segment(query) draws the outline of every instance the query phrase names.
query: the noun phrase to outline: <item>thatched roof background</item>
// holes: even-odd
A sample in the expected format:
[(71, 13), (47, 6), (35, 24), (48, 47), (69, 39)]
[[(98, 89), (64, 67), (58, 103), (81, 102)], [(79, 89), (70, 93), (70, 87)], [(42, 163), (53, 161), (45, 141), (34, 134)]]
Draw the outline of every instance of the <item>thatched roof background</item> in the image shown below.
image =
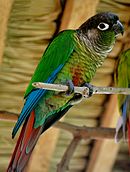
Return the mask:
[[(23, 104), (23, 96), (26, 87), (38, 62), (54, 33), (67, 28), (76, 28), (89, 17), (97, 12), (106, 11), (111, 11), (117, 13), (123, 22), (125, 26), (126, 31), (123, 38), (119, 37), (114, 49), (111, 53), (101, 69), (98, 70), (92, 84), (102, 86), (109, 86), (113, 84), (113, 74), (116, 61), (121, 51), (129, 47), (130, 31), (129, 27), (130, 15), (130, 4), (129, 0), (102, 0), (98, 1), (84, 0), (74, 0), (62, 1), (62, 4), (66, 3), (64, 9), (59, 0), (40, 0), (36, 1), (30, 0), (15, 0), (13, 1), (1, 1), (2, 15), (1, 25), (2, 26), (0, 46), (2, 44), (0, 51), (1, 66), (0, 67), (0, 110), (5, 111), (19, 113)], [(103, 141), (90, 141), (92, 140), (85, 141), (83, 140), (78, 147), (71, 162), (69, 170), (71, 172), (80, 172), (84, 171), (89, 172), (124, 172), (124, 171), (128, 172), (130, 168), (130, 163), (128, 160), (128, 152), (126, 144), (124, 142), (120, 147), (112, 141), (105, 140)], [(84, 101), (72, 108), (62, 120), (66, 122), (81, 126), (85, 125), (94, 127), (96, 126), (115, 127), (118, 116), (116, 100), (116, 96), (110, 96), (98, 95)], [(28, 168), (28, 172), (52, 172), (56, 171), (57, 166), (72, 136), (65, 132), (51, 127), (44, 135), (42, 135), (34, 151)], [(4, 172), (6, 168), (10, 158), (14, 144), (17, 141), (11, 139), (11, 132), (15, 122), (4, 121), (0, 121), (0, 172)]]
[[(57, 26), (55, 21), (58, 17), (61, 11), (60, 1), (54, 0), (49, 1), (45, 0), (40, 0), (36, 1), (30, 0), (24, 1), (17, 0), (10, 2), (11, 9), (7, 8), (9, 6), (5, 6), (3, 1), (3, 7), (5, 11), (9, 10), (9, 18), (7, 24), (7, 32), (3, 33), (6, 35), (5, 42), (4, 50), (3, 51), (2, 62), (0, 70), (0, 97), (1, 101), (0, 105), (0, 109), (5, 111), (14, 112), (19, 114), (23, 104), (23, 100), (24, 92), (28, 83), (37, 64), (49, 42), (56, 30)], [(6, 168), (10, 158), (13, 146), (16, 141), (11, 139), (11, 133), (14, 123), (2, 121), (0, 124), (0, 141), (1, 139), (0, 146), (0, 171), (4, 172)]]

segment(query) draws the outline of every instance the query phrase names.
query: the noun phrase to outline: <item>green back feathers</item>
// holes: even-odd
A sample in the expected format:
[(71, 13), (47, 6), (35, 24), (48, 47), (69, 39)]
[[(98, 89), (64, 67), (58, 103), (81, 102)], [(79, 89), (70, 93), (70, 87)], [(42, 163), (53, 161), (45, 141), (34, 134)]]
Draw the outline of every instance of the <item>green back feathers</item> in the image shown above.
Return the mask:
[(32, 85), (33, 82), (46, 82), (49, 77), (59, 66), (59, 65), (63, 64), (64, 65), (70, 56), (74, 49), (74, 34), (77, 33), (73, 30), (65, 30), (67, 31), (60, 32), (57, 37), (55, 37), (51, 43), (49, 45), (45, 51), (35, 71), (34, 75), (33, 75), (28, 87), (25, 93), (25, 98), (34, 88)]

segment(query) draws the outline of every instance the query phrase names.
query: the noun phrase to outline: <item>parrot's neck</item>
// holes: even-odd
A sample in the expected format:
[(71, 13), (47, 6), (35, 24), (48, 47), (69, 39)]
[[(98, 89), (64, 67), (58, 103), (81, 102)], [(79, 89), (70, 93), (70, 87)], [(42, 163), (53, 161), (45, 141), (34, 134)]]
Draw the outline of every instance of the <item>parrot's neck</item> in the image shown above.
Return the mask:
[(105, 48), (101, 47), (95, 47), (91, 45), (91, 41), (87, 39), (83, 36), (81, 35), (77, 35), (76, 38), (77, 39), (76, 42), (77, 42), (76, 49), (77, 50), (76, 53), (79, 54), (78, 57), (83, 60), (80, 60), (81, 65), (84, 65), (85, 75), (86, 79), (85, 77), (86, 82), (90, 82), (93, 77), (94, 76), (97, 69), (98, 68), (101, 66), (108, 54), (112, 48), (111, 46), (109, 49), (104, 47)]
[(102, 57), (104, 61), (104, 59), (112, 49), (114, 45), (115, 41), (114, 41), (110, 43), (108, 42), (110, 41), (105, 41), (105, 43), (103, 42), (101, 37), (98, 37), (98, 39), (94, 39), (96, 37), (97, 38), (97, 36), (93, 36), (93, 39), (89, 39), (91, 38), (90, 37), (92, 38), (92, 36), (89, 35), (91, 34), (95, 34), (90, 32), (88, 32), (88, 35), (84, 35), (83, 33), (79, 33), (78, 36), (82, 43), (83, 42), (85, 44), (89, 51), (95, 53), (98, 57), (99, 55), (101, 59)]

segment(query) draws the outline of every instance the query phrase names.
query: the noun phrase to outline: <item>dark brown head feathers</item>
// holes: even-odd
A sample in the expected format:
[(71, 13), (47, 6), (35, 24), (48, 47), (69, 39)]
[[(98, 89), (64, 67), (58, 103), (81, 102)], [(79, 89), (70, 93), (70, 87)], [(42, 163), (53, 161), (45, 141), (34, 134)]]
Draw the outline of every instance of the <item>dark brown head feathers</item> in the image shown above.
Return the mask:
[(89, 19), (79, 27), (79, 29), (83, 29), (87, 30), (86, 29), (88, 30), (94, 28), (98, 28), (96, 27), (100, 24), (98, 23), (103, 23), (101, 22), (109, 24), (110, 27), (114, 26), (112, 25), (114, 24), (119, 20), (118, 16), (116, 14), (109, 12), (102, 12), (104, 13), (99, 13)]

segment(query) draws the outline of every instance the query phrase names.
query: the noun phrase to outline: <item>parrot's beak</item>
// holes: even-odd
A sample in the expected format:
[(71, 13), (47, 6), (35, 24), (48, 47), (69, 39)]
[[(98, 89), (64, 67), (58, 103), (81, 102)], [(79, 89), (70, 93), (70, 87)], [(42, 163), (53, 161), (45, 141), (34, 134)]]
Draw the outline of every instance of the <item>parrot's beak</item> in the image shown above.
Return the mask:
[(117, 36), (121, 33), (123, 36), (124, 30), (124, 28), (121, 22), (118, 20), (116, 24), (113, 25), (113, 29), (115, 33), (115, 36)]

